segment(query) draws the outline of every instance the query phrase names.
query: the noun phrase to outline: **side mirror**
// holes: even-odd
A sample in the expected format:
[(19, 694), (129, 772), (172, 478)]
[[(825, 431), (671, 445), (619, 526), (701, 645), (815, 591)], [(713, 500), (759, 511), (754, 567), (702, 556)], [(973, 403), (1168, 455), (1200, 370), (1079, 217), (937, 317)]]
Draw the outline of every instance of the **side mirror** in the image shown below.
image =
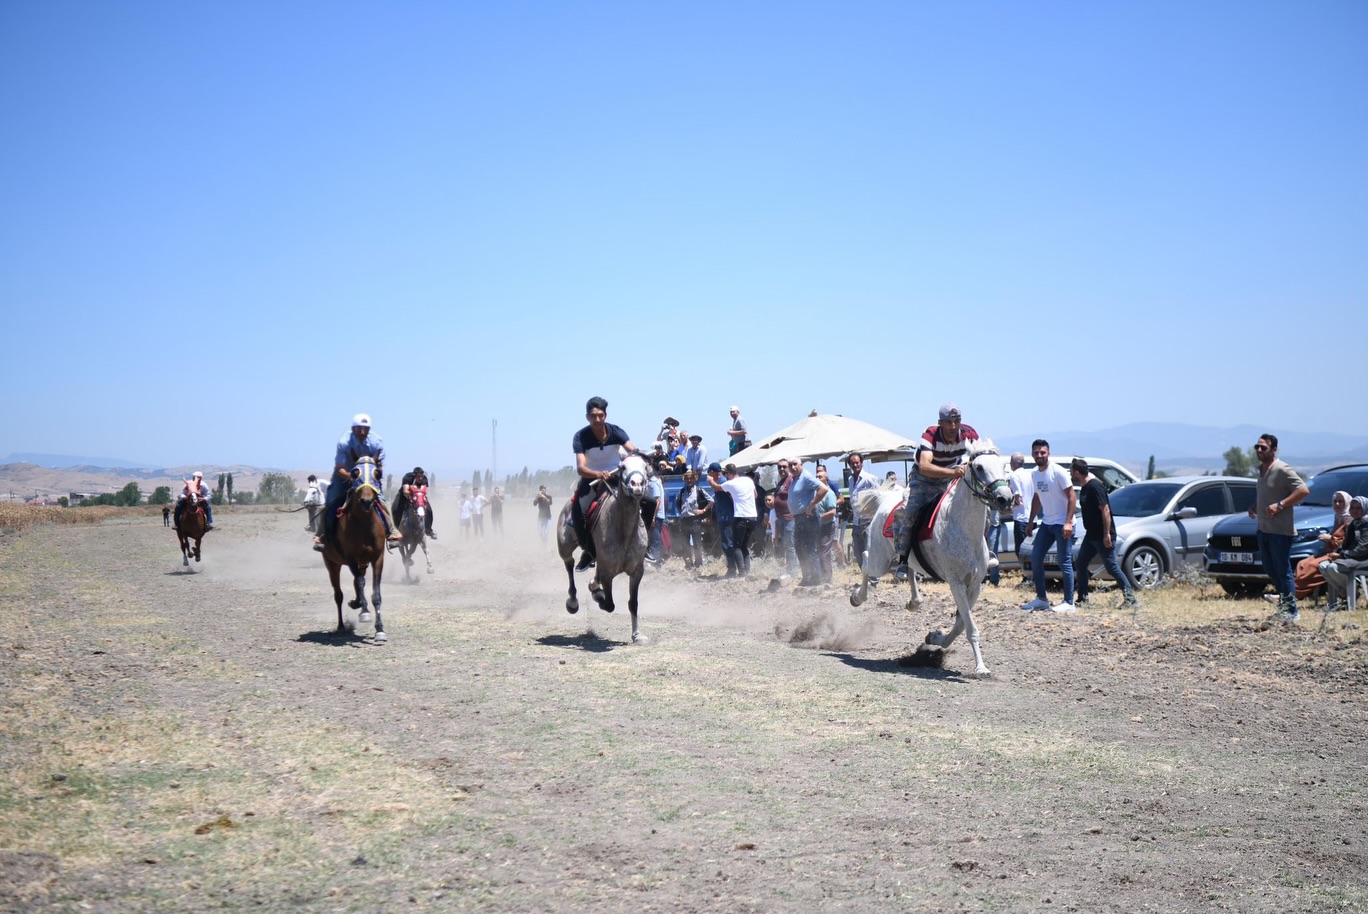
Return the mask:
[(1198, 510), (1194, 507), (1188, 506), (1180, 509), (1174, 512), (1170, 515), (1170, 520), (1184, 520), (1194, 518), (1198, 516)]

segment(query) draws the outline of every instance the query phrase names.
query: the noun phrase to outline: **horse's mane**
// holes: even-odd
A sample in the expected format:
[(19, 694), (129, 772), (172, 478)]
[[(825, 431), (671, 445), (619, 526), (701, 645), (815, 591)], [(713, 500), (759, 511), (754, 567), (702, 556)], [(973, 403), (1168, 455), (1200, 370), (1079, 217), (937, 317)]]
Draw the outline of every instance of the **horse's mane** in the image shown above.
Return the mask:
[(904, 489), (900, 486), (891, 489), (875, 488), (863, 490), (856, 496), (855, 511), (864, 520), (871, 520), (883, 505), (894, 506), (903, 498)]
[(984, 438), (969, 446), (966, 453), (966, 458), (971, 459), (974, 457), (985, 454), (1000, 454), (1000, 451), (990, 438)]

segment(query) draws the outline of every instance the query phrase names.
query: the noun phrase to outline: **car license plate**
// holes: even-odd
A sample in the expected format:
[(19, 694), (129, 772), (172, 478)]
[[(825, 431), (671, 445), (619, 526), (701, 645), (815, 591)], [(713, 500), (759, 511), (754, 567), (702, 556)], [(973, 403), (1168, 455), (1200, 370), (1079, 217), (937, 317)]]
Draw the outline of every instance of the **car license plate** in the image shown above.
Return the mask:
[(1238, 564), (1251, 564), (1255, 561), (1252, 553), (1244, 552), (1219, 552), (1219, 559), (1221, 563)]

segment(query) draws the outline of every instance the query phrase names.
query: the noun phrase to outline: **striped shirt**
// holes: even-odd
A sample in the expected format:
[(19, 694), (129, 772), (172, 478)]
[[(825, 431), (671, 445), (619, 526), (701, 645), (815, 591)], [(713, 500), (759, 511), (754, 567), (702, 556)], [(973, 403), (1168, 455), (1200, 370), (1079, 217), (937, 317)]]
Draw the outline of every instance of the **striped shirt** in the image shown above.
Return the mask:
[(950, 443), (944, 439), (939, 425), (929, 426), (922, 435), (917, 452), (918, 459), (922, 451), (932, 451), (932, 462), (943, 469), (962, 464), (969, 442), (977, 442), (979, 437), (976, 431), (968, 424), (961, 424), (958, 442)]

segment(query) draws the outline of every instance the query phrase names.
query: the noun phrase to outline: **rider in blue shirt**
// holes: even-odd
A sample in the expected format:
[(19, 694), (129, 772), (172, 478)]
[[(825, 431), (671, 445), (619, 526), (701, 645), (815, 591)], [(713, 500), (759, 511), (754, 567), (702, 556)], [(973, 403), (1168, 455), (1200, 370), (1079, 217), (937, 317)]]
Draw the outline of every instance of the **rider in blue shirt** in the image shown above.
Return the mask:
[[(376, 478), (382, 485), (384, 450), (380, 437), (371, 434), (371, 420), (367, 414), (359, 413), (353, 419), (350, 434), (339, 439), (335, 452), (333, 476), (328, 487), (323, 517), (323, 531), (314, 541), (314, 551), (324, 552), (324, 543), (335, 533), (337, 512), (345, 503), (351, 489), (351, 471), (363, 457), (371, 457), (377, 465)], [(394, 542), (402, 540), (402, 536), (395, 528), (382, 494), (377, 500), (389, 541)]]

